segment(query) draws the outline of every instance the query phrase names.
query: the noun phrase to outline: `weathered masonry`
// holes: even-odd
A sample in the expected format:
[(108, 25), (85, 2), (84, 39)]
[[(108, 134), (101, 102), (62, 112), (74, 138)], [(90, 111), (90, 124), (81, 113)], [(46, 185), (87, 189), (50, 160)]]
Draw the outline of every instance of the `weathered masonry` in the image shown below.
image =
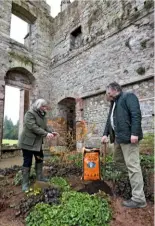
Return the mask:
[[(92, 138), (86, 140), (86, 145), (93, 146), (99, 145), (108, 111), (108, 106), (105, 100), (105, 87), (109, 82), (116, 81), (121, 84), (125, 90), (132, 91), (136, 93), (140, 100), (143, 118), (143, 126), (144, 132), (153, 131), (153, 91), (154, 87), (153, 70), (153, 59), (154, 55), (153, 48), (154, 44), (153, 33), (154, 22), (153, 13), (153, 0), (113, 0), (75, 1), (71, 3), (68, 1), (62, 1), (61, 8), (62, 12), (55, 18), (50, 17), (50, 7), (42, 0), (35, 1), (31, 0), (0, 0), (0, 140), (2, 139), (3, 117), (5, 97), (5, 86), (10, 85), (21, 88), (20, 129), (22, 128), (23, 116), (26, 111), (33, 100), (37, 98), (42, 97), (50, 101), (52, 107), (52, 111), (49, 115), (49, 119), (60, 122), (53, 124), (62, 136), (56, 145), (62, 145), (61, 140), (64, 134), (72, 128), (76, 135), (76, 123), (82, 120), (85, 120)], [(12, 13), (26, 21), (29, 25), (28, 33), (25, 38), (25, 44), (23, 45), (15, 41), (10, 39), (10, 25)], [(77, 147), (80, 148), (82, 141), (77, 141)]]

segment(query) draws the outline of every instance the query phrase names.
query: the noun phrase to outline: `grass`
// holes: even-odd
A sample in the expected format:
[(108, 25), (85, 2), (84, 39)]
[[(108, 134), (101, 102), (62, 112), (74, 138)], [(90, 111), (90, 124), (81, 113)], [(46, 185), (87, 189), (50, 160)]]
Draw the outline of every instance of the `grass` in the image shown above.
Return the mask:
[(11, 145), (19, 143), (18, 142), (18, 140), (13, 140), (3, 139), (2, 142), (2, 144), (6, 144)]

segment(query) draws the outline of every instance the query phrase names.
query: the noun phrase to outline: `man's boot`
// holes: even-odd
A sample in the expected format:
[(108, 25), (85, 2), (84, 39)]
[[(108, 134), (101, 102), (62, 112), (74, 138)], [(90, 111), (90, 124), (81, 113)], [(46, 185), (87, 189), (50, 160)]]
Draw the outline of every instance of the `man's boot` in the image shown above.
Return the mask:
[(22, 172), (22, 177), (23, 175), (22, 182), (22, 191), (26, 192), (27, 191), (29, 190), (29, 182), (30, 172), (30, 168), (28, 167), (23, 167)]
[(36, 180), (41, 181), (48, 182), (48, 179), (44, 177), (43, 176), (43, 162), (39, 163), (37, 163), (35, 164), (36, 176)]

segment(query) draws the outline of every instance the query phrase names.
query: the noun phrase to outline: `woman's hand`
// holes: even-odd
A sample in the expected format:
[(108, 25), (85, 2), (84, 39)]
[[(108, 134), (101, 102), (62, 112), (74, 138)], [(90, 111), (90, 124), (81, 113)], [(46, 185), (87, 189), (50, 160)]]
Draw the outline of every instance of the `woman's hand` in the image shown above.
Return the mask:
[(55, 136), (60, 136), (59, 133), (55, 132), (53, 132), (51, 133)]
[(48, 133), (46, 137), (48, 138), (46, 139), (52, 139), (54, 136), (54, 134), (50, 133)]

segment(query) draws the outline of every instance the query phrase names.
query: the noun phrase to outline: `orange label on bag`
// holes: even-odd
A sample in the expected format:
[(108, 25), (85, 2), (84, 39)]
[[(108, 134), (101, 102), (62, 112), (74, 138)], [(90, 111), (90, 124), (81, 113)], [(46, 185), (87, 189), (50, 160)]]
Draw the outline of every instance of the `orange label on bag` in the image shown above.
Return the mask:
[(92, 152), (88, 153), (85, 153), (83, 159), (83, 179), (86, 180), (98, 180), (102, 179), (100, 177), (100, 161), (99, 152)]

